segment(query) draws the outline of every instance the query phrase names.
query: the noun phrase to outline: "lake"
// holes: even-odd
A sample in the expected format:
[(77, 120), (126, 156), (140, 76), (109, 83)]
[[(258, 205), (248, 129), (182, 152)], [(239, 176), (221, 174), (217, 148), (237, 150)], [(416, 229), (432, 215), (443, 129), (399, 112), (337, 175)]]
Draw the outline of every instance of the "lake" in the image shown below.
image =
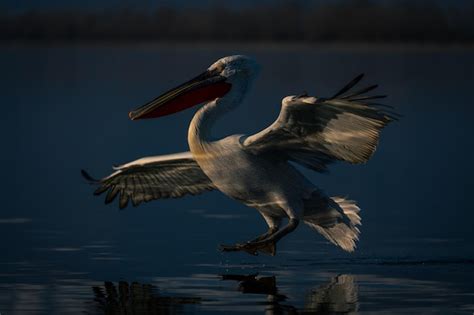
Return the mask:
[[(0, 53), (2, 116), (1, 130), (3, 146), (0, 221), (0, 314), (142, 314), (206, 313), (258, 314), (303, 313), (472, 314), (474, 310), (474, 210), (472, 200), (474, 113), (474, 50), (460, 47), (334, 46), (171, 44), (2, 44)], [(92, 194), (93, 188), (79, 175), (82, 167), (98, 177), (108, 175), (112, 166), (144, 156), (187, 151), (187, 127), (196, 109), (154, 120), (129, 121), (127, 112), (199, 73), (218, 58), (233, 54), (250, 54), (262, 64), (262, 72), (253, 89), (240, 108), (223, 119), (216, 128), (216, 135), (257, 132), (277, 118), (282, 97), (307, 91), (311, 95), (330, 96), (360, 72), (366, 73), (365, 84), (379, 83), (378, 93), (390, 95), (385, 101), (404, 116), (384, 130), (378, 150), (367, 165), (333, 164), (328, 175), (302, 170), (305, 175), (330, 195), (341, 195), (356, 199), (362, 210), (361, 238), (355, 253), (345, 253), (303, 225), (279, 243), (277, 257), (218, 252), (218, 244), (245, 241), (267, 229), (259, 214), (216, 191), (182, 199), (157, 201), (120, 211), (117, 204), (106, 205)]]

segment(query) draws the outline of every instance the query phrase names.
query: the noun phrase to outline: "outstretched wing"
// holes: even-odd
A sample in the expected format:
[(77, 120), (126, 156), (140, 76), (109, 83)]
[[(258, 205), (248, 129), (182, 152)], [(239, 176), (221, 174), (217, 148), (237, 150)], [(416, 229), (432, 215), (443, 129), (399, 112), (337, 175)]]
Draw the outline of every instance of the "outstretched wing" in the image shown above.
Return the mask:
[(285, 97), (282, 102), (282, 108), (278, 118), (272, 125), (256, 134), (248, 137), (243, 141), (243, 145), (246, 150), (257, 154), (270, 154), (275, 157), (281, 157), (298, 163), (304, 166), (320, 172), (326, 171), (328, 164), (337, 160), (356, 164), (366, 162), (373, 154), (377, 146), (381, 130), (390, 122), (397, 119), (397, 114), (383, 109), (384, 105), (373, 103), (374, 99), (386, 97), (381, 95), (369, 96), (363, 95), (378, 86), (374, 85), (353, 92), (349, 91), (362, 79), (363, 75), (359, 75), (331, 98), (318, 98), (305, 95)]
[(128, 204), (130, 198), (133, 205), (137, 207), (140, 203), (163, 198), (175, 198), (190, 194), (195, 195), (215, 188), (212, 182), (204, 173), (194, 159), (190, 152), (184, 152), (182, 153), (143, 158), (114, 168), (115, 172), (105, 178), (98, 180), (93, 179), (89, 174), (82, 169), (82, 175), (90, 182), (99, 186), (93, 194), (100, 195), (107, 191), (105, 202), (107, 204), (111, 202), (119, 195), (119, 207), (123, 210)]

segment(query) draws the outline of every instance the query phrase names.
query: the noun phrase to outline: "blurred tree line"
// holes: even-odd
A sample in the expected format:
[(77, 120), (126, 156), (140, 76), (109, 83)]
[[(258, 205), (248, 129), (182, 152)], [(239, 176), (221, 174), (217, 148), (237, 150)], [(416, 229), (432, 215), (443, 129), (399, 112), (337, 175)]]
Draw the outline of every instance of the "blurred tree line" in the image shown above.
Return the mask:
[(474, 6), (461, 9), (442, 9), (429, 2), (415, 3), (409, 2), (382, 4), (367, 0), (357, 0), (307, 5), (295, 0), (272, 5), (268, 4), (239, 8), (221, 5), (199, 8), (158, 7), (151, 12), (139, 9), (122, 9), (94, 12), (63, 10), (65, 11), (32, 11), (14, 14), (0, 11), (0, 39), (5, 40), (151, 40), (174, 41), (291, 41), (318, 42), (341, 41), (402, 42), (474, 42)]

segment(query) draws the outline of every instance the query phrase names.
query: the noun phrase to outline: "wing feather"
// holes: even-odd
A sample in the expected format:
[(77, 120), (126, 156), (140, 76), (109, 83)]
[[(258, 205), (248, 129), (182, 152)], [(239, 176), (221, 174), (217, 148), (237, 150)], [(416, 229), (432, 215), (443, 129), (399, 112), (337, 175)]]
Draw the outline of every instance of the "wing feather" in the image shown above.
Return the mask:
[(338, 160), (356, 164), (367, 162), (376, 150), (381, 130), (390, 122), (397, 119), (397, 114), (384, 110), (382, 106), (364, 101), (386, 97), (382, 95), (376, 95), (372, 96), (363, 94), (375, 89), (378, 85), (372, 85), (354, 92), (349, 91), (363, 78), (360, 74), (330, 99), (312, 97), (305, 95), (285, 97), (282, 102), (282, 108), (276, 121), (267, 128), (256, 134), (248, 137), (243, 141), (243, 145), (246, 150), (257, 154), (263, 154), (267, 153), (293, 161), (311, 169), (321, 172), (326, 172), (328, 164)]
[(119, 195), (119, 207), (122, 209), (126, 207), (131, 199), (133, 206), (137, 206), (144, 202), (147, 202), (158, 199), (171, 197), (176, 198), (189, 194), (195, 195), (215, 188), (212, 182), (203, 172), (192, 156), (191, 152), (184, 152), (184, 153), (162, 156), (144, 158), (113, 168), (116, 170), (111, 175), (99, 180), (92, 178), (86, 171), (82, 170), (81, 173), (89, 182), (98, 186), (94, 193), (96, 195), (100, 195), (107, 192), (105, 202), (110, 203)]
[(364, 76), (364, 74), (360, 74), (357, 76), (347, 84), (340, 90), (335, 94), (332, 97), (333, 99), (338, 97), (339, 96), (340, 96), (347, 92), (354, 87), (357, 83), (361, 81)]

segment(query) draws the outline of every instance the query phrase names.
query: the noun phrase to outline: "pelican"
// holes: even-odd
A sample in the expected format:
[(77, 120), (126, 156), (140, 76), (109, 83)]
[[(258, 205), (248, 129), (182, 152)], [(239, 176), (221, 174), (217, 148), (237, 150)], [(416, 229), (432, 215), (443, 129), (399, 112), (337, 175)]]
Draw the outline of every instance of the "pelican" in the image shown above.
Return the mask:
[(318, 172), (325, 172), (329, 164), (336, 161), (358, 164), (367, 162), (376, 149), (381, 130), (390, 122), (396, 119), (396, 115), (372, 101), (386, 96), (365, 94), (378, 86), (374, 85), (353, 91), (353, 87), (362, 79), (363, 75), (357, 76), (332, 97), (322, 98), (302, 94), (283, 97), (280, 114), (274, 123), (256, 134), (250, 135), (237, 134), (218, 139), (213, 137), (212, 128), (219, 118), (240, 105), (261, 68), (254, 59), (242, 54), (220, 58), (201, 74), (187, 82), (167, 92), (129, 113), (130, 120), (155, 118), (172, 114), (199, 104), (203, 104), (193, 117), (188, 130), (189, 151), (168, 155), (145, 157), (114, 168), (114, 173), (99, 180), (94, 179), (82, 169), (82, 174), (90, 183), (98, 185), (95, 196), (107, 192), (105, 199), (107, 205), (118, 196), (120, 209), (126, 207), (130, 199), (134, 206), (161, 198), (177, 198), (189, 194), (193, 195), (217, 189), (231, 198), (259, 211), (268, 226), (268, 230), (251, 241), (229, 245), (221, 245), (221, 251), (242, 251), (255, 255), (259, 253), (276, 255), (276, 243), (299, 226), (302, 221), (324, 236), (330, 242), (348, 252), (354, 251), (360, 232), (357, 226), (361, 224), (359, 208), (354, 201), (339, 197), (330, 197), (311, 182), (295, 167), (294, 163)]

